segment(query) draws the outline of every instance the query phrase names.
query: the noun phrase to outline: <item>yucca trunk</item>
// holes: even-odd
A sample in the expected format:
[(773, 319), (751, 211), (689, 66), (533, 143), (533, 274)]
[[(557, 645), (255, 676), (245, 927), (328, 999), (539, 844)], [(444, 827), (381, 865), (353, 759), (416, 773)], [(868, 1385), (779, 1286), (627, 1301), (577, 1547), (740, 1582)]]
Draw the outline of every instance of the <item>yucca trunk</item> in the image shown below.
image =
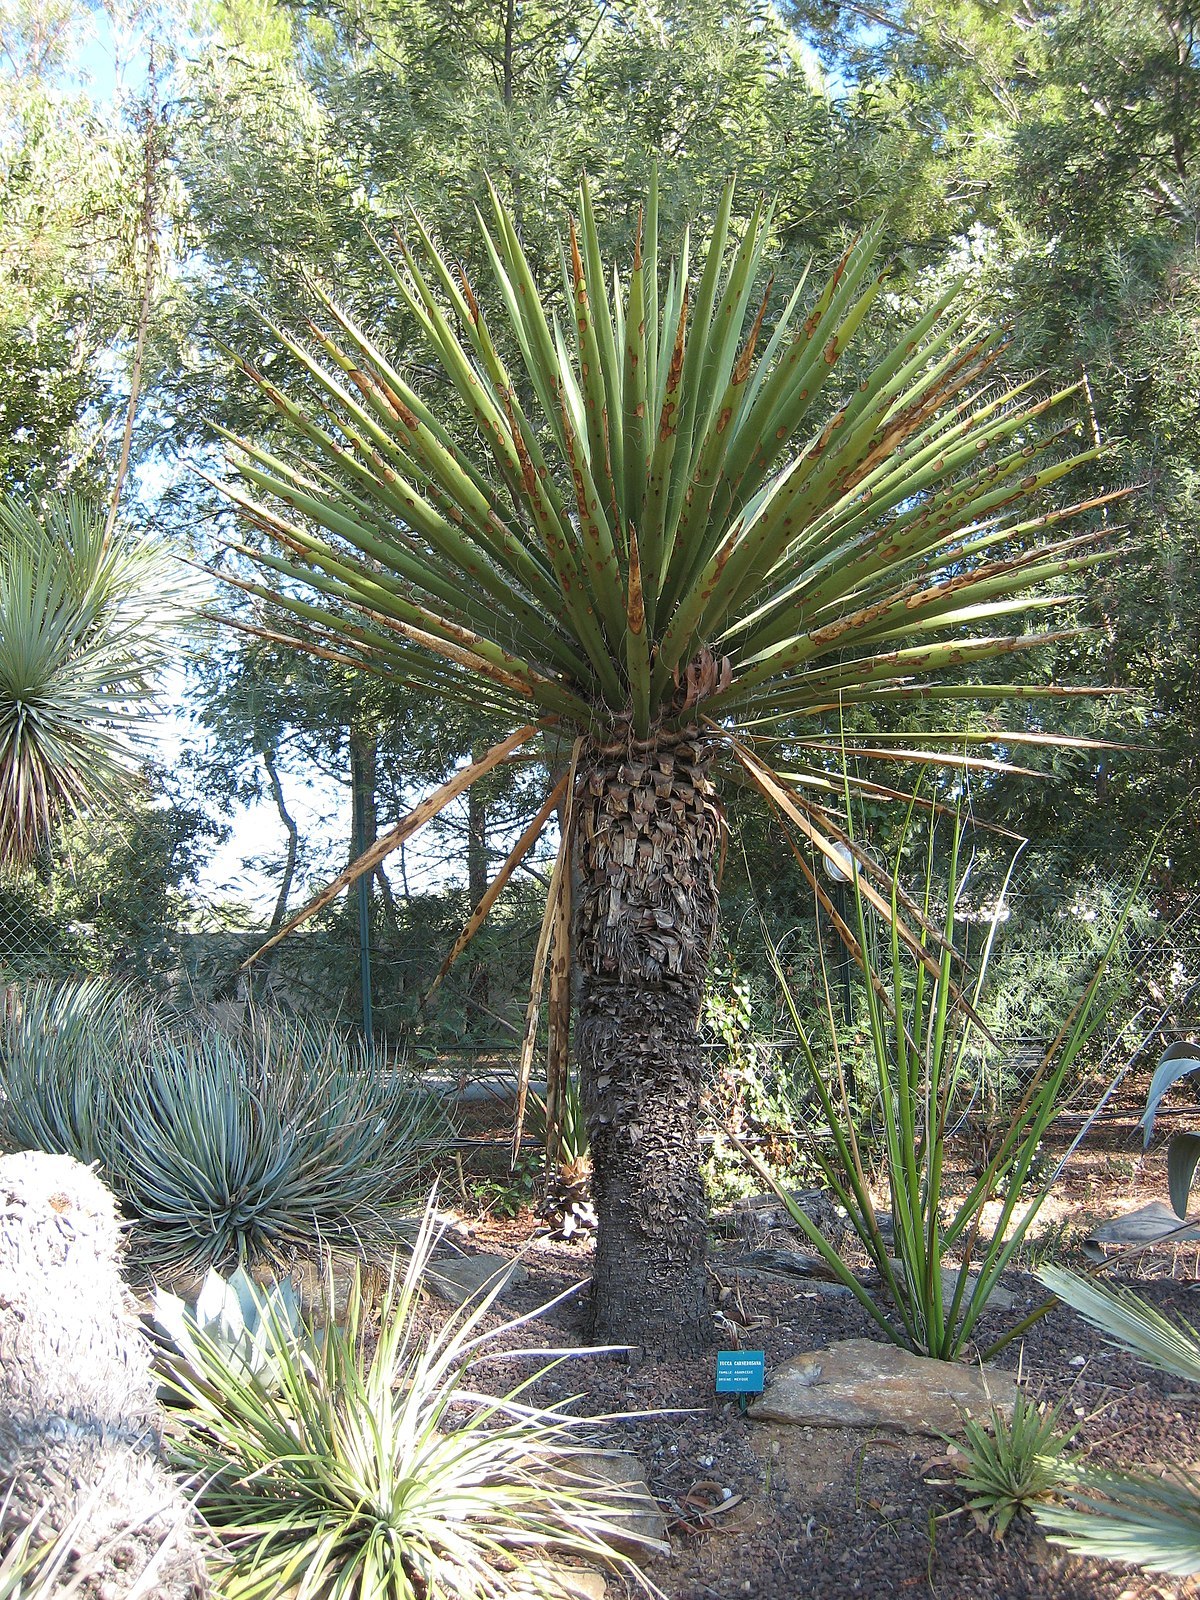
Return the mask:
[(579, 980), (577, 1050), (592, 1153), (598, 1233), (592, 1304), (592, 1334), (598, 1341), (648, 1346), (658, 1351), (696, 1351), (712, 1336), (705, 1270), (707, 1211), (700, 1172), (697, 1121), (702, 1065), (697, 1027), (705, 977), (717, 923), (716, 863), (721, 817), (708, 778), (710, 752), (700, 739), (686, 736), (584, 751), (576, 795), (578, 824), (575, 947)]

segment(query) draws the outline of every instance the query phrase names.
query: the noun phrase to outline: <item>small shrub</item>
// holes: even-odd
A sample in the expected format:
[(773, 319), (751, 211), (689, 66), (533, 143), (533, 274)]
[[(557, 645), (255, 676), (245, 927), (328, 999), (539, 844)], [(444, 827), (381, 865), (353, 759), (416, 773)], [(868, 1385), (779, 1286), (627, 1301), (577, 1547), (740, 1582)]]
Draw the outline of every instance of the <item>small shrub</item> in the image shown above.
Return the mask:
[(549, 1585), (527, 1561), (547, 1548), (618, 1568), (654, 1594), (630, 1558), (614, 1551), (622, 1492), (588, 1472), (580, 1432), (595, 1424), (538, 1403), (527, 1392), (539, 1373), (498, 1399), (476, 1391), (470, 1385), (471, 1367), (505, 1330), (481, 1331), (495, 1295), (453, 1313), (437, 1332), (425, 1334), (419, 1312), (421, 1279), (436, 1238), (430, 1206), (405, 1273), (392, 1278), (378, 1313), (378, 1335), (360, 1289), (354, 1287), (342, 1325), (331, 1323), (322, 1341), (295, 1339), (277, 1323), (272, 1359), (279, 1385), (269, 1390), (197, 1332), (190, 1350), (195, 1367), (176, 1362), (170, 1375), (186, 1399), (175, 1463), (202, 1485), (199, 1504), (214, 1531), (226, 1541), (230, 1565), (222, 1581), (227, 1600), (262, 1600), (288, 1590), (299, 1600), (328, 1595), (369, 1595), (378, 1600), (500, 1600), (511, 1593), (511, 1575), (518, 1568), (535, 1594)]
[(21, 997), (0, 1033), (0, 1145), (9, 1149), (42, 1149), (97, 1162), (135, 1224), (135, 1252), (156, 1272), (192, 1271), (309, 1249), (316, 1234), (328, 1242), (391, 1239), (398, 1215), (410, 1206), (432, 1157), (444, 1148), (451, 1131), (437, 1100), (368, 1051), (349, 1047), (339, 1036), (261, 1014), (237, 1037), (165, 1017), (95, 979), (82, 983), (37, 986)]
[[(981, 954), (969, 971), (956, 955), (966, 936), (958, 917), (962, 828), (956, 824), (951, 834), (944, 906), (938, 916), (934, 818), (926, 841), (924, 889), (916, 905), (901, 894), (902, 841), (892, 868), (890, 918), (880, 950), (873, 949), (863, 868), (855, 867), (852, 899), (868, 1024), (869, 1071), (850, 1072), (830, 1015), (828, 1035), (834, 1058), (829, 1062), (805, 1025), (777, 952), (767, 946), (795, 1030), (799, 1074), (818, 1104), (820, 1119), (805, 1147), (879, 1277), (880, 1292), (865, 1286), (825, 1232), (795, 1204), (773, 1170), (744, 1140), (732, 1139), (764, 1181), (778, 1194), (791, 1217), (890, 1339), (919, 1353), (952, 1360), (966, 1349), (995, 1286), (1017, 1251), (1051, 1186), (1055, 1174), (1038, 1170), (1039, 1145), (1059, 1110), (1072, 1066), (1102, 1020), (1103, 957), (984, 1154), (982, 1166), (964, 1197), (952, 1199), (946, 1179), (947, 1151), (963, 1116), (960, 1106), (973, 1074), (972, 1047), (1004, 895), (997, 903)], [(876, 1085), (877, 1148), (866, 1150), (851, 1080)], [(872, 1158), (883, 1163), (892, 1230), (881, 1229), (868, 1176)], [(1124, 922), (1119, 918), (1105, 951), (1116, 950)]]
[(534, 1206), (542, 1190), (545, 1171), (544, 1160), (538, 1152), (524, 1151), (502, 1176), (476, 1176), (464, 1182), (463, 1198), (466, 1205), (476, 1207), (481, 1216), (497, 1216), (510, 1219), (518, 1216), (525, 1210)]

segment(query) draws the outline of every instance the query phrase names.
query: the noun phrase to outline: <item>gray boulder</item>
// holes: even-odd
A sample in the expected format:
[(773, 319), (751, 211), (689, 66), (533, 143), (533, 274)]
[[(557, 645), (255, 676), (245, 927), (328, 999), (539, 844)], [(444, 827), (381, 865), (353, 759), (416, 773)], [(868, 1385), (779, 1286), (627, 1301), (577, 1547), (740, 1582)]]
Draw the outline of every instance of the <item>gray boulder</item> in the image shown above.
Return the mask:
[(1016, 1391), (1015, 1375), (1002, 1370), (939, 1361), (870, 1340), (853, 1338), (784, 1362), (772, 1378), (763, 1396), (748, 1408), (751, 1419), (813, 1427), (854, 1427), (933, 1435), (961, 1432), (964, 1414), (987, 1419), (993, 1408), (1011, 1417)]

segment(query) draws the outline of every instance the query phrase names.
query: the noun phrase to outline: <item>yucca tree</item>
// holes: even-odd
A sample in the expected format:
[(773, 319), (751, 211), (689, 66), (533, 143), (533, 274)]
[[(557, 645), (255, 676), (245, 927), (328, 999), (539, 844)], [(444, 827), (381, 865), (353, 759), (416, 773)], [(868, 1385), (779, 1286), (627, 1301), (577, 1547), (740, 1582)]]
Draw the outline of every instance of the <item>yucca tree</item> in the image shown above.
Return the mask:
[(53, 494), (38, 502), (12, 495), (0, 496), (0, 870), (25, 866), (49, 841), (60, 822), (95, 805), (113, 802), (137, 768), (136, 733), (151, 707), (157, 681), (173, 652), (173, 630), (186, 614), (190, 585), (161, 545), (119, 525), (110, 531), (105, 507), (82, 496)]
[[(1073, 422), (1043, 435), (1040, 419), (1068, 397), (986, 386), (1002, 340), (949, 288), (867, 373), (843, 378), (841, 359), (886, 281), (875, 265), (882, 225), (857, 240), (803, 310), (803, 281), (780, 303), (765, 275), (772, 216), (762, 205), (736, 230), (727, 188), (701, 260), (660, 261), (656, 193), (651, 188), (622, 275), (605, 267), (586, 183), (553, 289), (538, 282), (510, 214), (494, 193), (492, 222), (479, 222), (499, 312), (491, 325), (471, 284), (416, 220), (383, 267), (420, 340), (403, 357), (385, 350), (316, 285), (326, 327), (275, 335), (301, 373), (291, 394), (251, 372), (288, 426), (280, 450), (233, 439), (245, 486), (228, 490), (266, 540), (244, 550), (263, 575), (233, 580), (267, 608), (250, 628), (511, 719), (512, 734), (450, 780), (357, 866), (365, 869), (484, 772), (530, 755), (540, 734), (561, 742), (560, 779), (466, 930), (469, 934), (557, 804), (564, 826), (537, 958), (550, 966), (550, 1088), (561, 1080), (573, 971), (577, 1045), (593, 1155), (599, 1234), (592, 1308), (597, 1338), (687, 1349), (706, 1339), (705, 1206), (697, 1159), (698, 1009), (718, 917), (717, 868), (723, 833), (715, 761), (758, 791), (789, 825), (803, 870), (838, 841), (836, 747), (856, 711), (1059, 693), (1047, 684), (979, 684), (980, 666), (1065, 635), (1007, 628), (1015, 616), (1065, 599), (1045, 587), (1098, 559), (1092, 532), (1057, 539), (1051, 529), (1085, 507), (1050, 509), (1046, 491), (1094, 451), (1072, 452)], [(971, 764), (960, 735), (932, 759)], [(786, 733), (789, 771), (772, 764), (773, 740)]]

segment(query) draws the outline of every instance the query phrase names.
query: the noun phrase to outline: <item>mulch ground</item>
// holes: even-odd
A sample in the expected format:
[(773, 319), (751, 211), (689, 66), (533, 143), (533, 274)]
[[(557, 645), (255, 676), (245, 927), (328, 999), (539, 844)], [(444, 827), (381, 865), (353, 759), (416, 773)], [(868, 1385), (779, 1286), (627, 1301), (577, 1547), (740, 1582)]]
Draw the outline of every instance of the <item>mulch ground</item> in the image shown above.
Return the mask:
[[(613, 1357), (578, 1357), (543, 1380), (549, 1395), (579, 1394), (580, 1413), (647, 1411), (658, 1414), (609, 1427), (607, 1442), (636, 1452), (669, 1523), (673, 1554), (647, 1564), (648, 1577), (672, 1600), (749, 1595), (764, 1600), (929, 1594), (940, 1600), (1132, 1600), (1200, 1594), (1200, 1585), (1146, 1576), (1133, 1569), (1073, 1558), (1048, 1545), (1031, 1519), (1019, 1517), (1000, 1542), (964, 1506), (945, 1447), (938, 1440), (845, 1429), (801, 1429), (755, 1424), (715, 1394), (712, 1355), (702, 1359), (634, 1365)], [(1059, 1306), (1004, 1352), (999, 1364), (1017, 1369), (1035, 1396), (1066, 1402), (1092, 1461), (1153, 1466), (1200, 1456), (1200, 1394), (1108, 1346), (1071, 1311)], [(790, 1357), (839, 1339), (875, 1336), (866, 1313), (851, 1298), (832, 1298), (808, 1282), (722, 1268), (719, 1248), (714, 1257), (726, 1294), (722, 1345), (766, 1350), (768, 1372)], [(1084, 1224), (1166, 1194), (1162, 1152), (1141, 1161), (1130, 1120), (1111, 1123), (1067, 1172), (1048, 1214), (1058, 1259), (1070, 1258), (1070, 1239)], [(590, 1248), (536, 1237), (536, 1220), (525, 1214), (515, 1220), (477, 1219), (468, 1223), (480, 1249), (521, 1250), (528, 1275), (504, 1299), (508, 1314), (530, 1311), (589, 1274)], [(1159, 1307), (1199, 1321), (1194, 1247), (1157, 1250), (1120, 1269)], [(583, 1302), (578, 1297), (510, 1335), (513, 1345), (582, 1344)], [(1003, 1281), (1017, 1298), (1013, 1310), (985, 1318), (978, 1341), (985, 1346), (1046, 1297), (1029, 1272), (1012, 1270)], [(525, 1375), (519, 1363), (489, 1363), (489, 1385), (503, 1386)]]

